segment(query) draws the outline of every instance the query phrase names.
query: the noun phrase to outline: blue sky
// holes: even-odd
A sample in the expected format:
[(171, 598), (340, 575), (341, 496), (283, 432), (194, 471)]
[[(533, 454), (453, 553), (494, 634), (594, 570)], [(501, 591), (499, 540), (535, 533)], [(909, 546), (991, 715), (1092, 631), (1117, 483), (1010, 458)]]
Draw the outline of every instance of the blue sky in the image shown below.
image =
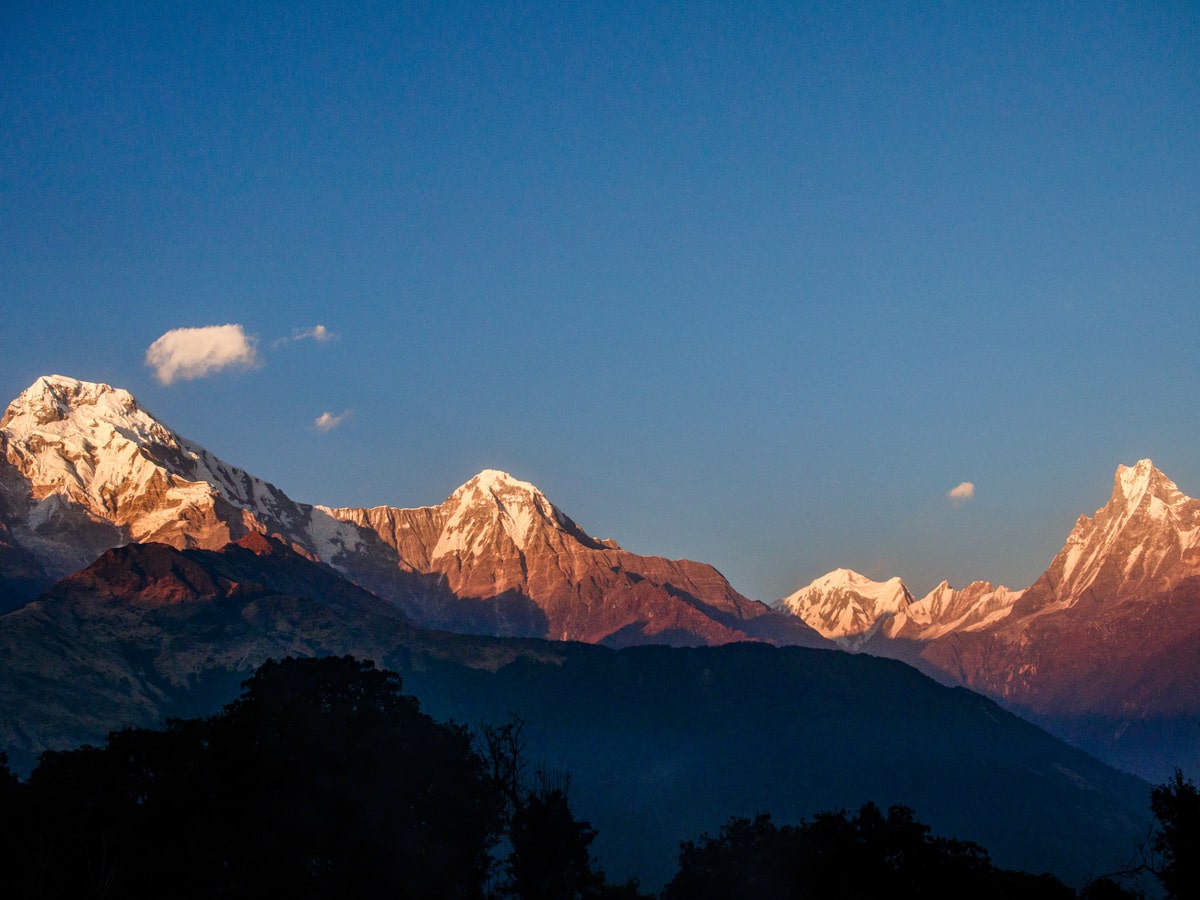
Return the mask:
[[(336, 505), (435, 504), (478, 470), (493, 466), (535, 483), (586, 529), (638, 552), (708, 560), (751, 597), (771, 601), (839, 565), (906, 580), (915, 591), (980, 577), (1024, 587), (1047, 565), (1076, 518), (1106, 501), (1115, 466), (1149, 456), (1189, 494), (1200, 495), (1200, 355), (1200, 7), (1190, 3), (651, 4), (251, 3), (93, 5), (10, 2), (0, 7), (0, 393), (7, 399), (50, 371), (126, 387), (170, 426), (303, 501)], [(146, 362), (148, 348), (171, 329), (240, 324), (255, 361), (163, 384)], [(954, 503), (946, 493), (969, 480), (974, 497)], [(333, 338), (299, 337), (321, 324)]]

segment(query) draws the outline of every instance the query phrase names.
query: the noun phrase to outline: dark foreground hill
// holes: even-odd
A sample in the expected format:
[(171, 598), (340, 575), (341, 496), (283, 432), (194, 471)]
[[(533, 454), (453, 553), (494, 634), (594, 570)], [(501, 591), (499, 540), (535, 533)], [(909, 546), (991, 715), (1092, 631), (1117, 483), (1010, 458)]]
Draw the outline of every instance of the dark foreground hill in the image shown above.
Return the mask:
[[(617, 650), (580, 644), (458, 636), (418, 629), (364, 593), (301, 571), (312, 562), (259, 542), (219, 551), (180, 551), (160, 546), (119, 548), (35, 602), (0, 619), (0, 737), (19, 768), (29, 769), (38, 750), (100, 740), (109, 729), (210, 713), (237, 695), (237, 686), (266, 658), (293, 655), (353, 654), (397, 671), (431, 715), (471, 724), (522, 717), (529, 759), (570, 773), (574, 807), (600, 830), (595, 853), (614, 879), (636, 874), (653, 889), (672, 874), (680, 841), (720, 827), (731, 816), (768, 811), (783, 823), (827, 809), (856, 808), (865, 801), (907, 804), (938, 832), (980, 842), (1003, 867), (1053, 872), (1071, 882), (1122, 867), (1146, 832), (1148, 784), (1116, 772), (967, 690), (945, 688), (899, 662), (830, 651), (748, 644), (692, 649), (645, 647)], [(321, 584), (317, 596), (304, 596), (310, 584)]]

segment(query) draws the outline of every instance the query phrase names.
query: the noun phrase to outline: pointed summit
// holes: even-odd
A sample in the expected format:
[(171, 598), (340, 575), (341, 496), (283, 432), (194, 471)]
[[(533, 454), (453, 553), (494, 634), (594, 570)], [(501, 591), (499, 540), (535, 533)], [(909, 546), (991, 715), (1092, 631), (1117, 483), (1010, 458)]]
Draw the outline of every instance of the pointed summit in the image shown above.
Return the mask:
[(1129, 466), (1122, 465), (1117, 468), (1109, 501), (1092, 516), (1081, 516), (1060, 551), (1047, 570), (1020, 601), (1016, 612), (1025, 613), (1053, 607), (1069, 608), (1086, 597), (1109, 602), (1151, 595), (1193, 574), (1200, 574), (1200, 502), (1187, 496), (1147, 458)]
[(1152, 504), (1156, 501), (1166, 507), (1174, 506), (1187, 499), (1173, 482), (1148, 459), (1142, 459), (1132, 466), (1119, 465), (1115, 473), (1113, 490), (1108, 506), (1122, 506), (1127, 509), (1135, 509), (1149, 497)]
[(447, 500), (446, 504), (465, 501), (492, 500), (500, 503), (502, 497), (510, 501), (516, 499), (527, 499), (532, 502), (543, 501), (548, 504), (544, 494), (534, 485), (516, 478), (504, 471), (486, 468), (455, 490)]
[(491, 468), (482, 470), (462, 487), (469, 487), (473, 486), (486, 491), (513, 489), (534, 493), (541, 493), (535, 486), (530, 483), (522, 481), (503, 471)]
[(456, 490), (441, 506), (448, 517), (431, 559), (451, 554), (481, 555), (487, 553), (497, 540), (523, 552), (539, 537), (545, 542), (566, 533), (585, 544), (595, 543), (559, 511), (537, 487), (498, 470), (485, 469)]

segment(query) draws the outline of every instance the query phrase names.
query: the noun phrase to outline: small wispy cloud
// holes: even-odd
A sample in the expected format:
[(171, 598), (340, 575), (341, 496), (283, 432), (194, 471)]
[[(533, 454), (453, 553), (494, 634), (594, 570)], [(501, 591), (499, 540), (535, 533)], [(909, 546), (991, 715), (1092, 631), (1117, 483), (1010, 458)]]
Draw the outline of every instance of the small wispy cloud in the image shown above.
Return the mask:
[(169, 385), (178, 380), (192, 380), (208, 376), (228, 368), (247, 369), (260, 364), (256, 339), (247, 335), (239, 323), (212, 326), (173, 329), (165, 333), (153, 342), (146, 351), (145, 364), (152, 369), (157, 380), (164, 385)]
[(278, 338), (271, 342), (272, 349), (277, 349), (289, 344), (309, 340), (319, 343), (324, 343), (338, 339), (338, 334), (329, 330), (324, 324), (318, 324), (307, 328), (294, 328), (290, 336)]
[(314, 420), (314, 427), (321, 432), (329, 432), (335, 429), (345, 422), (352, 414), (352, 410), (348, 409), (339, 414), (335, 414), (328, 411), (324, 412)]
[(329, 330), (322, 324), (318, 324), (310, 328), (293, 330), (292, 340), (297, 341), (311, 339), (319, 343), (323, 343), (332, 340), (336, 339), (337, 335)]
[(964, 481), (948, 491), (946, 496), (955, 504), (962, 503), (973, 499), (975, 492), (975, 487), (974, 483), (968, 481)]

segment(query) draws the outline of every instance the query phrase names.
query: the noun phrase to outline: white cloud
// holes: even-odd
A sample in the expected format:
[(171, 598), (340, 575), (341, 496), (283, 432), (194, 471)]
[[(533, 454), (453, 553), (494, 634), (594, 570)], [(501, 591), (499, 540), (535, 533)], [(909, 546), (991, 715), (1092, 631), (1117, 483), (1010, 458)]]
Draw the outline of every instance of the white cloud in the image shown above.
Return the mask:
[(964, 481), (959, 484), (947, 492), (947, 497), (956, 504), (973, 499), (975, 491), (975, 486), (973, 482)]
[(340, 414), (334, 414), (328, 411), (324, 412), (314, 420), (314, 427), (321, 432), (328, 432), (333, 430), (338, 427), (352, 414), (352, 410), (347, 409)]
[(323, 343), (334, 339), (338, 336), (329, 330), (321, 323), (310, 328), (304, 329), (298, 329), (293, 332), (292, 339), (296, 341), (308, 339), (313, 339), (319, 343)]
[(190, 380), (204, 377), (227, 368), (251, 368), (259, 363), (255, 338), (247, 336), (239, 323), (226, 325), (174, 329), (165, 333), (150, 345), (146, 353), (145, 362), (162, 384), (168, 385), (177, 380)]

